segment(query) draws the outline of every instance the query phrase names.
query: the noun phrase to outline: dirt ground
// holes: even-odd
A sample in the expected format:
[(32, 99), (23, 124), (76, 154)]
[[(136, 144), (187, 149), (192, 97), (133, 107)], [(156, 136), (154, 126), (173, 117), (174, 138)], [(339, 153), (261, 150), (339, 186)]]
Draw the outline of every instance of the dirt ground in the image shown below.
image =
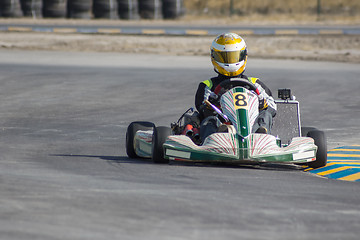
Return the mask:
[[(214, 36), (169, 36), (147, 35), (93, 34), (59, 33), (6, 32), (0, 32), (0, 49), (44, 50), (65, 51), (111, 52), (126, 53), (145, 53), (173, 55), (209, 55), (209, 48)], [(360, 35), (278, 35), (274, 36), (268, 35), (261, 36), (255, 35), (242, 35), (248, 45), (249, 57), (262, 58), (297, 59), (311, 60), (332, 61), (351, 62), (360, 63)], [(151, 24), (151, 22), (143, 22), (140, 24)], [(173, 24), (171, 21), (162, 24)], [(9, 20), (2, 20), (1, 22), (5, 22)], [(76, 22), (70, 21), (76, 25)]]

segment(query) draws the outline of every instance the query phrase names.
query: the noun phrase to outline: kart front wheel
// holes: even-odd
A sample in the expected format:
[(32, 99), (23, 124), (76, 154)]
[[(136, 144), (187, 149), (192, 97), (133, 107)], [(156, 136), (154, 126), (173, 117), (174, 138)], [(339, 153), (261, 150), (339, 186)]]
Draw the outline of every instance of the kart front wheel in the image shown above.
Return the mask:
[(135, 121), (137, 122), (133, 122), (128, 126), (126, 134), (126, 149), (127, 155), (131, 158), (136, 158), (140, 157), (136, 154), (135, 147), (135, 135), (137, 131), (142, 130), (146, 131), (147, 130), (151, 130), (155, 128), (155, 127), (154, 123), (150, 122), (142, 121)]
[(171, 128), (163, 126), (161, 126), (154, 128), (154, 129), (152, 141), (152, 159), (154, 163), (169, 163), (169, 160), (164, 158), (164, 152), (163, 145), (165, 142), (167, 138), (167, 137), (171, 135)]
[(315, 161), (309, 163), (308, 166), (312, 168), (317, 168), (324, 167), (327, 163), (327, 146), (325, 134), (323, 131), (317, 130), (312, 130), (307, 133), (307, 137), (310, 137), (314, 139), (314, 142), (317, 147), (318, 147)]

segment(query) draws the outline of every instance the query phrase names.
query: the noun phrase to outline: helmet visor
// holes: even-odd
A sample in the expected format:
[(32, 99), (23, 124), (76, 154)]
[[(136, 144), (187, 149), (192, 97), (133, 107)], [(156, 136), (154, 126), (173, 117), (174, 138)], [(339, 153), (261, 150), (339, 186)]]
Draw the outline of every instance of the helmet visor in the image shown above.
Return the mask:
[(212, 50), (212, 57), (213, 57), (215, 61), (222, 63), (229, 64), (237, 63), (242, 61), (246, 58), (247, 52), (246, 48), (242, 50), (232, 51), (218, 51)]

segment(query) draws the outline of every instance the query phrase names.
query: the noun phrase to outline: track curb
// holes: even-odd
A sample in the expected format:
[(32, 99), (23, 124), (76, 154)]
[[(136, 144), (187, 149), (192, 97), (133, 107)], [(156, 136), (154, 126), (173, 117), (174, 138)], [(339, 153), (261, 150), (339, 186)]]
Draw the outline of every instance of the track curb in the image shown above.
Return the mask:
[(0, 31), (7, 32), (33, 32), (72, 33), (82, 33), (105, 34), (124, 34), (147, 35), (178, 35), (201, 36), (211, 36), (218, 35), (224, 32), (234, 32), (243, 35), (360, 35), (360, 28), (346, 28), (342, 29), (336, 28), (303, 28), (299, 29), (289, 28), (253, 28), (249, 27), (239, 28), (229, 28), (213, 29), (191, 28), (161, 28), (151, 27), (147, 28), (141, 27), (113, 27), (101, 26), (103, 27), (81, 26), (76, 27), (70, 26), (52, 26), (30, 25), (20, 25), (13, 24), (9, 25), (0, 25)]
[(327, 165), (323, 167), (315, 169), (309, 168), (303, 170), (323, 177), (334, 179), (348, 181), (360, 182), (360, 145), (352, 145), (350, 146), (345, 146), (333, 149), (328, 151), (328, 158)]

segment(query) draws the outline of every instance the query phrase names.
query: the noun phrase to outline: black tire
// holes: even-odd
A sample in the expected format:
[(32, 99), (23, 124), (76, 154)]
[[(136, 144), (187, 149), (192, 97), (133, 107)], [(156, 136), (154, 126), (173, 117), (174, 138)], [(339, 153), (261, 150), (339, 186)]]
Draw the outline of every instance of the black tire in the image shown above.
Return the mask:
[(92, 6), (94, 18), (117, 19), (117, 0), (93, 0), (93, 8)]
[(317, 130), (312, 130), (307, 133), (307, 137), (310, 137), (314, 139), (315, 145), (317, 145), (318, 148), (316, 156), (316, 160), (313, 162), (311, 162), (307, 165), (310, 167), (316, 169), (314, 168), (318, 168), (326, 166), (327, 162), (327, 144), (325, 134), (323, 131)]
[(68, 18), (81, 19), (90, 19), (91, 17), (92, 4), (92, 0), (71, 0), (73, 1), (68, 1), (67, 8), (67, 16)]
[(181, 12), (182, 0), (162, 0), (162, 14), (164, 19), (174, 19), (178, 18), (181, 14)]
[(158, 13), (162, 10), (158, 7), (160, 7), (160, 0), (139, 0), (138, 3), (138, 8), (139, 14), (142, 19), (154, 19), (158, 18)]
[(136, 14), (138, 6), (137, 1), (135, 0), (117, 0), (118, 8), (118, 14), (120, 19), (135, 19)]
[(66, 16), (66, 9), (67, 1), (65, 0), (46, 0), (48, 1), (43, 1), (43, 6), (42, 13), (44, 18), (65, 18)]
[(164, 158), (164, 152), (163, 145), (167, 138), (167, 137), (171, 135), (171, 128), (162, 126), (158, 127), (157, 126), (154, 130), (152, 144), (153, 149), (152, 150), (152, 159), (154, 163), (160, 163), (162, 164), (169, 163), (169, 160)]
[(22, 11), (24, 16), (27, 17), (41, 18), (42, 16), (42, 7), (43, 5), (42, 0), (20, 0), (21, 6)]
[(312, 131), (318, 130), (314, 127), (301, 127), (301, 136), (303, 137), (307, 137), (309, 132)]
[(128, 126), (126, 134), (126, 149), (127, 155), (131, 158), (139, 158), (135, 151), (134, 140), (135, 135), (137, 131), (142, 130), (148, 130), (155, 129), (155, 125), (153, 123), (144, 121), (135, 121), (137, 122), (133, 122)]
[(19, 17), (23, 16), (21, 9), (20, 0), (0, 0), (0, 17)]

